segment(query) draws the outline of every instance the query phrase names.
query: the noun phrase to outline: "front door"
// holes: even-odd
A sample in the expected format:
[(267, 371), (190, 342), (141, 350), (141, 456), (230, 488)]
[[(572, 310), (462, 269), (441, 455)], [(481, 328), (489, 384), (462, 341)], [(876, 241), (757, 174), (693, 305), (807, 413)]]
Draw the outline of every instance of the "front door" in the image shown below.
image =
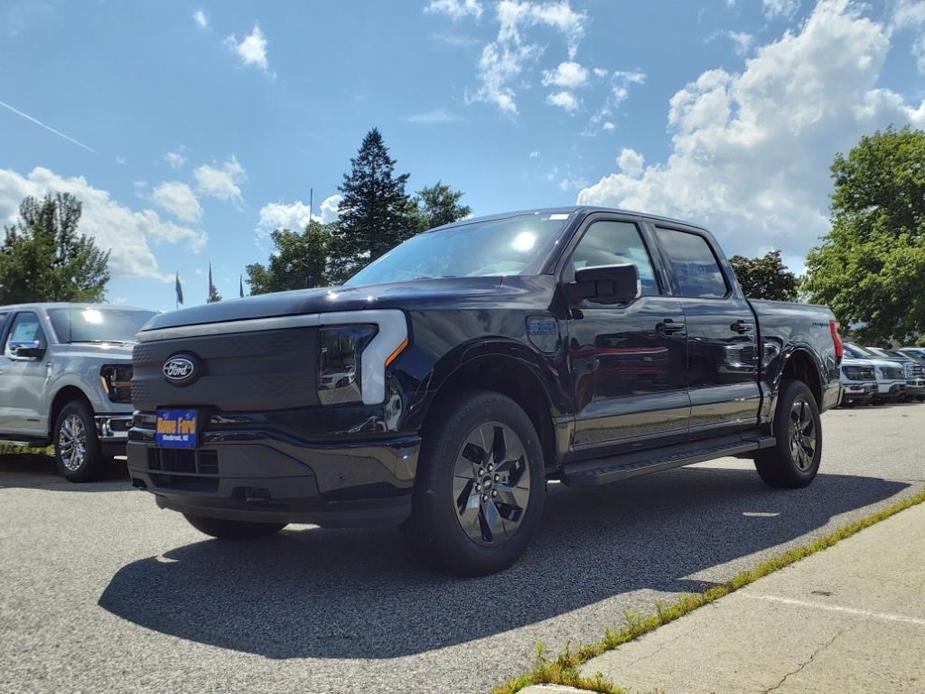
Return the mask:
[(675, 294), (682, 296), (688, 336), (687, 379), (691, 401), (691, 437), (716, 435), (754, 427), (758, 420), (761, 393), (758, 385), (759, 361), (757, 326), (751, 307), (732, 278), (726, 278), (709, 240), (703, 235), (690, 231), (658, 227), (656, 233), (663, 256), (667, 259)]
[(44, 357), (19, 357), (13, 352), (16, 344), (36, 341), (47, 347), (47, 343), (38, 315), (31, 311), (23, 311), (15, 314), (4, 341), (3, 352), (0, 358), (0, 429), (3, 433), (39, 437), (47, 434), (43, 394), (47, 370)]
[(568, 324), (569, 358), (576, 412), (573, 446), (576, 452), (591, 451), (601, 454), (667, 443), (686, 438), (691, 404), (683, 381), (686, 359), (686, 332), (682, 302), (663, 293), (641, 229), (633, 220), (599, 215), (591, 218), (562, 273), (563, 281), (571, 281), (576, 268), (629, 263), (636, 264), (640, 280), (641, 296), (625, 304), (606, 305), (585, 301), (572, 309)]

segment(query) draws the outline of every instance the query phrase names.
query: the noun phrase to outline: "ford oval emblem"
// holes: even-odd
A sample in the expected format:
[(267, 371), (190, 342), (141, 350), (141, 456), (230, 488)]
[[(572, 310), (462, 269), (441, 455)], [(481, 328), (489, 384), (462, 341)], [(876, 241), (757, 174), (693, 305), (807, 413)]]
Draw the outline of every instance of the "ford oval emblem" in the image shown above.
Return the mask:
[(198, 364), (198, 360), (191, 354), (178, 355), (170, 356), (164, 363), (162, 367), (162, 371), (167, 381), (175, 385), (186, 385), (192, 382), (197, 377), (199, 369)]

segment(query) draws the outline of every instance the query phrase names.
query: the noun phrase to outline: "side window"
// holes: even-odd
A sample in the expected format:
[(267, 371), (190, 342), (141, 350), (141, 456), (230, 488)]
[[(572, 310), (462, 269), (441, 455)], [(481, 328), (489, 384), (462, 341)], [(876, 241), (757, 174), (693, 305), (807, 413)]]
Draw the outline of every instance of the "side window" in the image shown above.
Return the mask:
[(701, 235), (657, 227), (656, 231), (662, 248), (666, 255), (677, 286), (682, 296), (712, 298), (725, 296), (729, 290), (716, 258), (707, 241)]
[(13, 353), (12, 346), (18, 343), (31, 342), (37, 341), (43, 344), (45, 341), (43, 332), (37, 315), (30, 312), (22, 312), (16, 314), (8, 334), (4, 350), (5, 356), (12, 356)]
[(571, 260), (574, 269), (604, 265), (625, 264), (636, 264), (641, 286), (641, 294), (645, 296), (659, 295), (659, 290), (652, 264), (651, 259), (636, 225), (630, 222), (606, 221), (593, 222), (587, 230), (575, 250)]

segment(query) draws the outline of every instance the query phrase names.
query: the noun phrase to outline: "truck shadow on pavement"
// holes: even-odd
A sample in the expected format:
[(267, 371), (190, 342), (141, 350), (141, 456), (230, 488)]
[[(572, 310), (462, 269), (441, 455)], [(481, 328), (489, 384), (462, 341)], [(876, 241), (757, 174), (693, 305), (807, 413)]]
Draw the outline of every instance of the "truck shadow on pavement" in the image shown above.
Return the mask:
[[(485, 578), (462, 580), (434, 574), (411, 559), (394, 529), (354, 530), (288, 529), (273, 539), (239, 543), (204, 540), (126, 565), (116, 573), (98, 602), (105, 610), (147, 628), (193, 641), (274, 658), (389, 658), (414, 654), (475, 640), (546, 620), (631, 591), (688, 592), (725, 579), (759, 561), (750, 554), (775, 551), (806, 534), (820, 531), (835, 516), (854, 511), (891, 498), (909, 485), (876, 478), (820, 474), (814, 484), (803, 490), (773, 490), (764, 486), (752, 469), (686, 468), (627, 481), (608, 489), (578, 490), (551, 484), (543, 522), (527, 554), (510, 570)], [(620, 622), (623, 611), (611, 605), (610, 625)]]

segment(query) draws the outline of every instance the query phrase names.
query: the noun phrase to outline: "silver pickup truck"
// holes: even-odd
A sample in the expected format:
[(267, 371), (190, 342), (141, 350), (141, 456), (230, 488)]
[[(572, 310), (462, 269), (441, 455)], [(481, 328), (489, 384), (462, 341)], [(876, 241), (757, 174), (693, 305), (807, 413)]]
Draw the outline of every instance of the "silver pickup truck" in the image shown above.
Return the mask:
[(58, 470), (71, 482), (87, 481), (99, 475), (113, 455), (123, 455), (132, 417), (131, 392), (131, 357), (135, 334), (155, 313), (133, 308), (100, 304), (42, 303), (0, 307), (0, 338), (3, 346), (0, 358), (0, 440), (31, 445), (53, 445)]

